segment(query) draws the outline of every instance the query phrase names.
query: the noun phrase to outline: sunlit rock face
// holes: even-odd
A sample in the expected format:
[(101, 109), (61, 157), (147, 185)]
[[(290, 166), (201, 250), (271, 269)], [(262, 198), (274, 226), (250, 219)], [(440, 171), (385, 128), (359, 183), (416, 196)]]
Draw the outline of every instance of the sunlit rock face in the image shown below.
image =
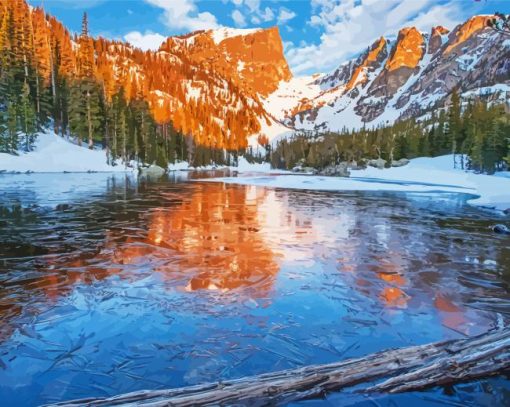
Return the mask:
[(266, 96), (277, 89), (280, 82), (290, 80), (292, 76), (283, 53), (283, 47), (278, 28), (274, 27), (267, 29), (244, 30), (236, 29), (224, 29), (200, 31), (189, 34), (185, 36), (170, 37), (160, 49), (186, 58), (208, 70), (221, 73), (223, 77), (228, 78), (237, 86), (252, 95), (259, 95)]
[[(344, 128), (360, 128), (367, 125), (372, 126), (384, 125), (399, 119), (417, 117), (444, 106), (454, 88), (461, 92), (477, 93), (482, 87), (484, 92), (505, 92), (510, 72), (510, 48), (506, 36), (490, 28), (487, 22), (494, 16), (474, 16), (450, 32), (445, 27), (437, 26), (428, 33), (421, 33), (415, 27), (403, 28), (395, 41), (380, 39), (358, 58), (345, 62), (330, 74), (326, 74), (315, 82), (321, 86), (322, 92), (292, 112), (292, 116), (285, 118), (287, 124), (301, 130), (329, 130), (340, 131)], [(491, 89), (495, 85), (503, 85), (501, 89), (497, 88)]]
[(425, 48), (423, 35), (414, 27), (411, 27), (400, 30), (397, 41), (394, 47), (391, 55), (386, 64), (386, 70), (390, 72), (403, 67), (413, 69), (417, 67), (423, 56)]
[(475, 34), (484, 29), (487, 28), (488, 21), (493, 17), (491, 16), (474, 16), (465, 22), (464, 24), (460, 25), (450, 34), (448, 44), (444, 52), (445, 56), (446, 55), (460, 45), (471, 38)]
[(415, 27), (405, 28), (400, 31), (396, 42), (382, 72), (372, 83), (367, 93), (369, 97), (391, 97), (406, 83), (411, 76), (419, 70), (418, 65), (422, 59), (425, 52), (425, 42), (423, 36)]
[(382, 36), (380, 39), (373, 43), (368, 52), (363, 55), (358, 61), (350, 79), (346, 85), (346, 91), (349, 91), (359, 84), (364, 86), (369, 80), (367, 73), (378, 68), (387, 56), (387, 42)]

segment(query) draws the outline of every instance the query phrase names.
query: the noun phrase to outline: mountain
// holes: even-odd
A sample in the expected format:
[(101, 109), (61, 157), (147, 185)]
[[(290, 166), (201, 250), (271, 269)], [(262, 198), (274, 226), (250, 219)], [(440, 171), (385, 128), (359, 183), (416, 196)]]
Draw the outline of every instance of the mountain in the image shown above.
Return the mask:
[[(260, 98), (273, 92), (281, 81), (289, 80), (292, 76), (283, 54), (283, 48), (277, 27), (269, 29), (251, 30), (220, 29), (194, 32), (183, 36), (170, 37), (156, 52), (147, 51), (143, 53), (129, 44), (110, 41), (99, 38), (96, 42), (105, 44), (96, 48), (98, 62), (103, 59), (108, 61), (107, 76), (113, 76), (114, 87), (120, 86), (135, 81), (149, 103), (158, 122), (171, 121), (178, 131), (191, 135), (197, 144), (234, 150), (247, 147), (247, 137), (254, 135), (263, 135), (263, 128), (270, 128), (275, 123), (264, 110)], [(99, 74), (101, 82), (108, 79), (103, 75)]]
[[(390, 123), (400, 118), (422, 115), (445, 104), (454, 88), (466, 95), (479, 92), (510, 91), (510, 40), (487, 27), (488, 16), (475, 16), (451, 31), (439, 25), (426, 34), (413, 27), (402, 28), (395, 39), (380, 37), (355, 59), (345, 62), (329, 74), (294, 78), (284, 56), (282, 41), (277, 27), (265, 29), (237, 29), (225, 28), (198, 31), (185, 35), (169, 37), (157, 51), (142, 51), (125, 42), (89, 37), (86, 29), (81, 35), (71, 34), (62, 23), (39, 8), (32, 8), (23, 0), (0, 0), (0, 53), (4, 61), (11, 60), (15, 79), (21, 88), (28, 77), (21, 74), (17, 67), (22, 65), (25, 71), (34, 70), (38, 79), (29, 81), (38, 113), (43, 103), (42, 93), (51, 94), (54, 108), (67, 110), (66, 102), (59, 103), (58, 85), (93, 79), (97, 85), (99, 98), (96, 104), (112, 107), (120, 91), (127, 104), (133, 101), (147, 101), (150, 112), (158, 126), (154, 133), (157, 140), (153, 155), (157, 155), (161, 145), (170, 140), (167, 124), (198, 146), (235, 151), (242, 150), (251, 145), (266, 144), (276, 137), (300, 130), (356, 128)], [(138, 158), (140, 141), (145, 143), (147, 136), (141, 135), (143, 119), (139, 129), (133, 129), (122, 156), (127, 159), (126, 147)], [(103, 131), (102, 139), (108, 141), (112, 130), (119, 143), (116, 125), (108, 127), (108, 118), (99, 118), (96, 132)], [(65, 121), (68, 111), (52, 117), (55, 127), (66, 128), (60, 121)], [(93, 141), (89, 124), (89, 145)]]
[[(146, 101), (156, 122), (161, 126), (171, 123), (177, 131), (193, 138), (194, 144), (218, 149), (239, 150), (247, 147), (248, 137), (263, 140), (265, 131), (282, 125), (274, 121), (264, 109), (261, 98), (273, 92), (281, 81), (289, 80), (292, 76), (283, 54), (283, 47), (277, 28), (246, 30), (223, 29), (193, 32), (187, 35), (170, 37), (157, 51), (142, 51), (125, 42), (89, 37), (86, 29), (79, 35), (70, 33), (63, 24), (40, 8), (33, 8), (23, 0), (0, 0), (0, 54), (4, 55), (2, 62), (9, 61), (15, 71), (16, 64), (24, 65), (25, 72), (35, 71), (38, 82), (30, 85), (37, 97), (38, 113), (41, 93), (50, 93), (56, 101), (59, 83), (64, 81), (72, 87), (76, 81), (94, 79), (104, 97), (100, 104), (110, 104), (121, 88), (127, 103), (138, 99)], [(55, 120), (56, 127), (67, 127)], [(166, 135), (167, 131), (163, 128), (159, 132)], [(67, 114), (62, 114), (64, 122)]]
[(401, 28), (395, 41), (383, 38), (377, 40), (357, 58), (343, 64), (330, 74), (312, 78), (293, 87), (301, 89), (299, 95), (292, 98), (288, 83), (282, 86), (264, 102), (267, 107), (280, 102), (278, 119), (295, 129), (313, 130), (318, 129), (340, 130), (345, 127), (356, 128), (390, 123), (398, 119), (421, 115), (444, 105), (455, 87), (464, 95), (501, 92), (506, 99), (510, 93), (510, 40), (502, 34), (495, 32), (486, 25), (491, 16), (474, 16), (451, 31), (441, 26), (435, 27), (428, 33), (422, 33), (414, 27)]

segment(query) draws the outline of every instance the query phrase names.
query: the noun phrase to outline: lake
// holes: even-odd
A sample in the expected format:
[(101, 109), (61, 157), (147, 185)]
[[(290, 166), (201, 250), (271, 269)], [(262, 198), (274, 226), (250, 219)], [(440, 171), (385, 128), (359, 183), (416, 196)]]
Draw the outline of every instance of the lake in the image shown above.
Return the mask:
[[(501, 221), (497, 214), (468, 206), (465, 195), (367, 192), (336, 193), (289, 190), (196, 181), (202, 177), (226, 175), (224, 173), (175, 173), (156, 181), (138, 180), (130, 175), (94, 174), (62, 174), (0, 175), (0, 405), (27, 406), (93, 396), (109, 396), (136, 390), (176, 387), (355, 357), (384, 349), (474, 335), (508, 323), (510, 315), (510, 238), (492, 233), (490, 226)], [(510, 381), (504, 376), (450, 387), (401, 395), (364, 397), (350, 392), (329, 395), (327, 399), (302, 402), (293, 405), (502, 405), (510, 399)]]

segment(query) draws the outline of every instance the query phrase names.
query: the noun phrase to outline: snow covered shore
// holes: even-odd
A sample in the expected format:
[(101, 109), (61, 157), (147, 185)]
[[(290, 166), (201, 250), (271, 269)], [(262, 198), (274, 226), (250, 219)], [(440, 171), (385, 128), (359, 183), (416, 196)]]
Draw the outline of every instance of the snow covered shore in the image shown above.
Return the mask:
[[(105, 151), (100, 149), (90, 150), (85, 144), (81, 147), (51, 132), (47, 132), (38, 134), (33, 152), (19, 152), (19, 156), (0, 152), (0, 172), (14, 173), (19, 172), (23, 173), (27, 172), (44, 173), (79, 172), (137, 172), (136, 166), (127, 167), (121, 163), (115, 166), (107, 164)], [(245, 172), (270, 172), (270, 167), (269, 163), (257, 164), (250, 164), (241, 156), (237, 167), (220, 167)], [(220, 168), (215, 166), (210, 166), (197, 168), (191, 167), (186, 161), (168, 165), (168, 171), (211, 170)]]
[(123, 172), (134, 171), (134, 168), (127, 168), (123, 165), (112, 166), (107, 164), (105, 151), (99, 149), (89, 150), (86, 145), (79, 146), (68, 141), (52, 132), (47, 132), (43, 133), (39, 133), (35, 143), (35, 147), (33, 151), (29, 152), (20, 152), (18, 156), (4, 153), (0, 153), (0, 171), (11, 172), (37, 172), (41, 173), (70, 172)]
[[(370, 167), (364, 170), (352, 171), (350, 178), (343, 178), (284, 173), (271, 171), (269, 164), (250, 164), (241, 156), (238, 167), (229, 167), (241, 173), (241, 177), (212, 178), (205, 181), (232, 183), (280, 188), (339, 191), (371, 191), (432, 192), (452, 192), (468, 194), (474, 196), (469, 200), (470, 204), (501, 210), (510, 209), (510, 172), (500, 173), (494, 176), (484, 175), (453, 168), (453, 156), (447, 155), (434, 158), (420, 158), (412, 160), (407, 166), (382, 170)], [(39, 134), (34, 151), (15, 155), (0, 153), (0, 172), (32, 172), (41, 173), (72, 172), (135, 172), (136, 168), (127, 168), (123, 165), (112, 166), (107, 164), (104, 150), (91, 150), (84, 146), (75, 145), (51, 132)], [(187, 162), (168, 166), (171, 171), (194, 170)], [(219, 169), (211, 167), (205, 167), (198, 170)]]
[(426, 192), (452, 192), (468, 194), (474, 196), (468, 202), (474, 205), (500, 210), (510, 209), (510, 178), (507, 177), (508, 173), (501, 173), (496, 176), (492, 176), (472, 173), (453, 168), (453, 159), (451, 155), (432, 158), (420, 158), (412, 160), (407, 166), (382, 170), (370, 167), (366, 169), (351, 172), (351, 178), (343, 178), (308, 175), (282, 174), (269, 174), (228, 178), (205, 179), (204, 181), (266, 186), (276, 188), (284, 188), (335, 191), (375, 191)]

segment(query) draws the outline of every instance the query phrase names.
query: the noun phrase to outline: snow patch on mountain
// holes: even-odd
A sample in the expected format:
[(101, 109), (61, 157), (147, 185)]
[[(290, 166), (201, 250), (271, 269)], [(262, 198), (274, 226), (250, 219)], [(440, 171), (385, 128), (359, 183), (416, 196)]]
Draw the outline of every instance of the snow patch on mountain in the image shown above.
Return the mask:
[(291, 114), (293, 110), (299, 106), (300, 102), (306, 99), (313, 99), (319, 95), (322, 91), (320, 85), (317, 83), (320, 76), (316, 75), (311, 76), (294, 77), (288, 81), (281, 81), (278, 88), (266, 98), (262, 99), (265, 110), (274, 116), (278, 120), (283, 121), (287, 116)]
[(229, 28), (225, 27), (223, 28), (215, 29), (210, 31), (214, 42), (218, 45), (223, 41), (228, 38), (250, 35), (261, 30), (257, 28), (253, 29), (241, 29)]
[[(284, 138), (289, 137), (294, 133), (294, 129), (288, 127), (277, 120), (271, 117), (267, 119), (264, 117), (260, 119), (260, 123), (261, 129), (259, 133), (251, 136), (248, 139), (248, 145), (253, 148), (256, 148), (260, 146), (259, 140), (259, 136), (263, 135), (266, 137), (270, 144), (274, 143)], [(269, 120), (269, 123), (266, 121)]]

